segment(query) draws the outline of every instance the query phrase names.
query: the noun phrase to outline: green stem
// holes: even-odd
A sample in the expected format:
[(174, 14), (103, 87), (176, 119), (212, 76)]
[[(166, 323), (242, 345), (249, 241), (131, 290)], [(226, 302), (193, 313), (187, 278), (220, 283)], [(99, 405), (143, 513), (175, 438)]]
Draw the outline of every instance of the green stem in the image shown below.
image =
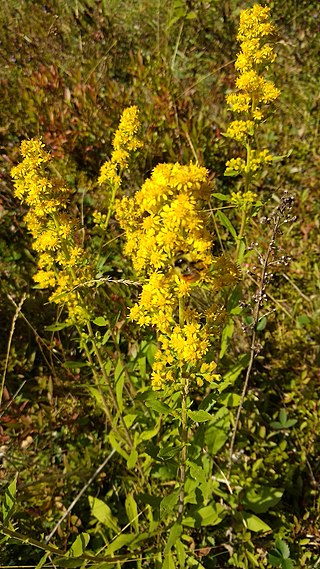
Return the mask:
[[(0, 525), (0, 533), (10, 538), (12, 538), (21, 542), (28, 545), (31, 545), (37, 548), (45, 551), (50, 554), (54, 554), (67, 559), (70, 559), (67, 552), (55, 547), (28, 536), (17, 531), (4, 526), (1, 522)], [(92, 561), (99, 561), (107, 563), (114, 563), (120, 561), (126, 562), (128, 558), (128, 554), (115, 556), (114, 555), (106, 557), (101, 556), (97, 555), (91, 555), (84, 552), (77, 559)], [(141, 555), (140, 551), (138, 554)]]
[[(181, 411), (180, 434), (182, 443), (182, 447), (180, 455), (180, 489), (178, 509), (178, 522), (182, 520), (184, 509), (185, 486), (187, 455), (188, 430), (187, 409), (188, 382), (188, 378), (184, 376), (182, 370), (180, 370), (181, 392)], [(184, 316), (184, 309), (185, 307), (183, 298), (179, 298), (179, 323), (181, 328), (183, 328), (185, 319)]]
[[(105, 231), (106, 231), (109, 225), (110, 218), (113, 211), (113, 207), (115, 200), (116, 194), (119, 187), (118, 185), (114, 184), (112, 185), (112, 189), (107, 215), (106, 213)], [(103, 245), (103, 239), (101, 236), (100, 244), (97, 255), (97, 265), (98, 263), (100, 258), (101, 252)]]
[[(243, 207), (242, 212), (240, 229), (239, 233), (237, 237), (237, 241), (236, 254), (235, 253), (236, 260), (239, 260), (240, 247), (244, 236), (248, 211), (248, 207), (246, 203)], [(250, 183), (250, 173), (251, 153), (251, 149), (249, 141), (246, 146), (246, 172), (244, 180), (244, 190), (246, 193), (249, 189)]]
[(247, 209), (247, 204), (245, 204), (242, 210), (241, 224), (239, 233), (237, 237), (237, 242), (236, 255), (235, 253), (236, 260), (239, 260), (239, 256), (241, 243), (243, 239), (246, 225), (247, 215), (248, 207)]
[[(134, 447), (134, 445), (121, 413), (108, 375), (106, 372), (102, 355), (95, 339), (90, 320), (87, 324), (88, 335), (90, 339), (96, 359), (98, 363), (104, 382), (116, 413), (119, 417), (124, 436), (124, 438), (120, 432), (121, 437), (128, 446), (131, 452)], [(103, 408), (110, 426), (114, 430), (119, 434), (115, 427), (112, 415), (104, 395), (98, 375), (95, 369), (93, 360), (89, 349), (85, 341), (83, 343), (83, 347), (87, 358), (90, 364), (93, 374), (95, 382), (103, 403)], [(70, 258), (67, 242), (62, 241), (61, 245), (64, 255), (67, 260)], [(85, 302), (78, 290), (77, 292), (77, 296), (79, 300), (79, 304), (86, 310)], [(54, 215), (53, 217), (58, 233), (60, 228), (59, 219), (57, 215)], [(140, 464), (138, 462), (137, 466), (140, 474), (143, 481), (145, 481), (145, 477)], [(76, 283), (76, 275), (73, 268), (69, 267), (70, 274)], [(81, 337), (81, 329), (79, 325), (76, 326), (80, 339)], [(115, 197), (116, 187), (113, 193), (113, 199)]]
[(180, 457), (180, 489), (178, 511), (178, 521), (182, 520), (184, 509), (185, 486), (187, 455), (188, 430), (187, 413), (187, 406), (188, 384), (188, 379), (181, 374), (181, 415), (180, 434), (182, 443), (182, 447)]

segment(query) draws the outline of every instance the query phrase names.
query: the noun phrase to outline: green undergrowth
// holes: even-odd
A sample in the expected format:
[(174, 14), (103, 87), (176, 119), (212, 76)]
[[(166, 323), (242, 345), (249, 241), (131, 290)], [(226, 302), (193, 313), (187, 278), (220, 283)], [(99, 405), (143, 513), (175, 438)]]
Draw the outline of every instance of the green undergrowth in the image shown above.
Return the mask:
[[(239, 145), (223, 136), (231, 117), (224, 98), (233, 89), (235, 77), (234, 61), (239, 50), (236, 37), (240, 11), (249, 6), (242, 1), (122, 1), (32, 2), (4, 1), (0, 16), (2, 68), (0, 122), (1, 175), (0, 179), (1, 369), (5, 372), (0, 427), (2, 521), (0, 527), (0, 564), (36, 567), (194, 568), (317, 567), (320, 559), (319, 532), (319, 312), (319, 147), (318, 2), (268, 2), (277, 31), (274, 45), (278, 56), (269, 73), (282, 93), (260, 133), (259, 144), (280, 158), (261, 173), (258, 186), (263, 207), (253, 213), (246, 236), (250, 251), (245, 260), (244, 275), (232, 293), (219, 292), (228, 310), (222, 334), (213, 344), (213, 358), (220, 352), (219, 369), (222, 379), (217, 389), (197, 387), (192, 394), (188, 418), (191, 428), (185, 519), (177, 517), (178, 494), (176, 484), (181, 450), (180, 403), (174, 392), (162, 399), (149, 387), (157, 340), (152, 329), (142, 329), (128, 319), (128, 308), (136, 303), (141, 290), (128, 260), (123, 254), (124, 236), (113, 216), (108, 229), (108, 247), (103, 248), (95, 277), (102, 280), (94, 294), (93, 335), (101, 347), (125, 425), (135, 442), (129, 454), (106, 424), (104, 408), (105, 385), (100, 390), (92, 379), (92, 368), (84, 362), (82, 345), (74, 328), (57, 324), (65, 321), (66, 313), (50, 303), (48, 293), (33, 286), (37, 260), (23, 218), (27, 208), (14, 197), (10, 170), (19, 160), (19, 142), (39, 135), (54, 158), (55, 175), (71, 188), (70, 207), (86, 229), (91, 255), (100, 244), (93, 217), (95, 209), (107, 213), (108, 200), (96, 181), (101, 165), (112, 153), (112, 139), (124, 107), (138, 105), (145, 146), (122, 177), (122, 189), (132, 196), (158, 163), (197, 161), (208, 168), (215, 195), (209, 204), (214, 212), (223, 205), (220, 195), (239, 190), (237, 179), (223, 176), (226, 160), (239, 156)], [(271, 227), (266, 220), (280, 203), (285, 190), (294, 200), (290, 217), (276, 237), (276, 256), (257, 328), (257, 351), (233, 446), (231, 441), (250, 354), (251, 309), (255, 301), (258, 269), (270, 243)], [(232, 228), (220, 216), (212, 253), (233, 250)], [(236, 227), (237, 211), (231, 212), (228, 219)], [(45, 541), (61, 520), (49, 543)]]

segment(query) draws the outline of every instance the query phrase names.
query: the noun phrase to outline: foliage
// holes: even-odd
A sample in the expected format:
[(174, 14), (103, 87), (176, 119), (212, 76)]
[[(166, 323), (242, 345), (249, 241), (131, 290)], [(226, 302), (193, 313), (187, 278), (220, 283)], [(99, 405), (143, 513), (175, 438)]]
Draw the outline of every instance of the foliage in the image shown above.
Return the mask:
[[(319, 206), (316, 199), (319, 164), (316, 142), (319, 117), (317, 57), (318, 2), (270, 2), (273, 24), (250, 37), (257, 43), (253, 51), (244, 36), (260, 18), (268, 23), (269, 8), (248, 10), (242, 1), (207, 2), (171, 0), (165, 3), (80, 0), (76, 2), (30, 2), (5, 3), (0, 18), (3, 60), (1, 122), (3, 169), (1, 180), (1, 366), (1, 411), (2, 507), (0, 560), (3, 564), (72, 567), (207, 567), (315, 567), (319, 559), (319, 455), (318, 371), (319, 365)], [(255, 103), (232, 116), (224, 97), (235, 109), (234, 84)], [(256, 73), (259, 90), (243, 79), (248, 70)], [(17, 165), (19, 141), (37, 138), (23, 143), (24, 160)], [(9, 172), (12, 167), (16, 185), (14, 197)], [(157, 190), (166, 200), (157, 202)], [(258, 49), (261, 59), (251, 57)], [(137, 106), (141, 128), (138, 132)]]

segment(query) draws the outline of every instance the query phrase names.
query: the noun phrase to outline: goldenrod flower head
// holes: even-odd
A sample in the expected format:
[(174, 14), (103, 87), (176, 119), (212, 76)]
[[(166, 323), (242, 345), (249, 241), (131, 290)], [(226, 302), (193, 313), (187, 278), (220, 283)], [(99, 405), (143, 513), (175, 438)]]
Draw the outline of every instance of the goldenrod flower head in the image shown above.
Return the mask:
[(121, 183), (121, 178), (119, 174), (118, 173), (118, 164), (114, 162), (110, 161), (106, 161), (102, 166), (100, 171), (100, 175), (98, 179), (98, 184), (101, 185), (107, 182), (110, 184), (114, 184), (115, 186), (119, 187)]
[(239, 208), (242, 208), (249, 204), (251, 205), (257, 202), (257, 195), (256, 193), (249, 190), (245, 192), (238, 191), (240, 192), (232, 192), (231, 195), (230, 203), (235, 206)]
[(265, 39), (274, 32), (274, 27), (270, 20), (270, 9), (256, 4), (251, 9), (241, 11), (238, 38), (240, 44), (241, 50), (237, 57), (235, 66), (239, 73), (236, 83), (239, 92), (227, 95), (227, 101), (234, 112), (237, 112), (249, 114), (249, 119), (255, 122), (261, 121), (263, 117), (263, 113), (259, 105), (260, 103), (267, 104), (273, 101), (279, 96), (280, 92), (271, 81), (267, 80), (263, 77), (262, 72), (275, 60), (276, 56), (271, 45)]
[(263, 7), (256, 3), (252, 8), (243, 10), (240, 15), (240, 23), (237, 38), (240, 41), (244, 41), (250, 39), (266, 37), (274, 32), (274, 27), (270, 20), (270, 7)]
[[(206, 219), (203, 210), (203, 201), (208, 195), (207, 183), (208, 171), (194, 163), (185, 166), (178, 164), (160, 164), (154, 170), (151, 176), (133, 198), (124, 198), (116, 202), (116, 216), (126, 235), (125, 253), (131, 257), (135, 269), (144, 279), (138, 303), (130, 309), (130, 317), (141, 326), (150, 325), (158, 330), (159, 349), (154, 366), (151, 380), (153, 388), (158, 390), (171, 383), (177, 375), (176, 369), (188, 370), (189, 379), (197, 380), (196, 370), (199, 370), (210, 344), (210, 335), (209, 328), (202, 320), (203, 315), (194, 308), (186, 307), (184, 314), (184, 324), (178, 323), (178, 307), (179, 299), (186, 299), (191, 295), (193, 287), (206, 283), (211, 285), (213, 279), (209, 272), (213, 260), (211, 252), (212, 240), (205, 227)], [(214, 369), (215, 363), (210, 369)]]
[(139, 110), (137, 106), (131, 106), (124, 110), (120, 120), (119, 126), (114, 136), (113, 145), (114, 150), (117, 151), (125, 149), (132, 151), (139, 148), (144, 145), (137, 136), (137, 134), (140, 128), (139, 114)]
[(44, 150), (44, 145), (41, 140), (34, 140), (22, 141), (21, 152), (24, 158), (20, 164), (12, 169), (15, 189), (15, 195), (29, 206), (29, 210), (25, 217), (26, 224), (33, 237), (33, 248), (39, 253), (38, 270), (34, 276), (35, 281), (39, 287), (55, 289), (51, 299), (58, 304), (65, 304), (68, 314), (69, 320), (78, 322), (88, 318), (87, 310), (83, 307), (78, 294), (74, 289), (75, 285), (80, 285), (91, 277), (90, 271), (82, 248), (75, 241), (75, 232), (77, 223), (66, 211), (66, 206), (69, 190), (59, 182), (48, 177), (45, 167), (52, 157)]
[(208, 265), (208, 253), (211, 247), (211, 240), (204, 227), (204, 220), (200, 210), (199, 203), (206, 193), (207, 170), (192, 163), (188, 166), (182, 166), (178, 164), (161, 164), (156, 167), (151, 176), (132, 199), (126, 198), (116, 203), (116, 215), (120, 224), (127, 234), (127, 243), (125, 247), (125, 252), (132, 257), (133, 263), (137, 272), (152, 273), (156, 271), (168, 272), (173, 266), (175, 257), (180, 250), (188, 253), (192, 249), (195, 255), (199, 255), (200, 259), (204, 264)]
[(128, 167), (129, 157), (132, 152), (143, 146), (143, 142), (136, 136), (140, 128), (139, 113), (138, 107), (132, 106), (124, 110), (117, 130), (115, 133), (113, 141), (113, 151), (110, 160), (104, 163), (101, 168), (98, 180), (99, 185), (106, 183), (117, 189), (121, 183), (121, 178), (119, 173), (119, 169), (124, 169)]
[(56, 279), (55, 272), (52, 270), (40, 270), (34, 275), (34, 279), (37, 284), (38, 282), (39, 288), (50, 288), (55, 286), (56, 284)]
[(250, 160), (247, 164), (241, 157), (231, 159), (226, 162), (225, 176), (237, 176), (241, 174), (249, 175), (253, 177), (263, 164), (271, 164), (273, 158), (267, 149), (260, 151), (252, 150)]
[(241, 143), (245, 143), (249, 136), (253, 136), (254, 132), (254, 121), (250, 120), (244, 121), (246, 120), (236, 120), (231, 122), (225, 134), (227, 136)]
[(227, 161), (226, 164), (225, 176), (237, 176), (245, 173), (246, 171), (246, 166), (247, 168), (246, 161), (239, 157), (237, 158), (233, 158)]
[(246, 93), (232, 93), (226, 96), (227, 103), (228, 103), (234, 112), (248, 112), (250, 107), (251, 99), (250, 95)]

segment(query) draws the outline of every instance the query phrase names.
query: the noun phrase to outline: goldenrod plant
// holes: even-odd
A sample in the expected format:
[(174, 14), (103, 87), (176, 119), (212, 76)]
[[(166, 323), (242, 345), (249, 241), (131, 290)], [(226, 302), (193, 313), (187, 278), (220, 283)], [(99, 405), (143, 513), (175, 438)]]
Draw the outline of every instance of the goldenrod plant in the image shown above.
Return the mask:
[(275, 33), (275, 29), (270, 19), (270, 8), (256, 4), (251, 8), (242, 11), (240, 15), (240, 23), (237, 38), (240, 43), (240, 51), (237, 56), (235, 66), (238, 76), (236, 80), (237, 91), (227, 95), (227, 102), (233, 112), (240, 117), (229, 124), (225, 135), (239, 143), (245, 149), (245, 157), (233, 158), (227, 161), (225, 175), (235, 177), (241, 176), (242, 180), (240, 190), (231, 192), (230, 203), (241, 211), (241, 224), (237, 239), (237, 257), (239, 257), (247, 219), (254, 204), (259, 203), (258, 195), (255, 191), (255, 182), (261, 170), (272, 163), (273, 158), (268, 149), (259, 149), (257, 141), (257, 133), (262, 122), (266, 120), (268, 113), (268, 106), (278, 98), (281, 93), (272, 81), (265, 78), (270, 66), (277, 58), (272, 45), (269, 41)]
[[(264, 139), (279, 92), (269, 76), (276, 57), (273, 44), (276, 34), (269, 8), (255, 4), (240, 11), (235, 85), (223, 74), (233, 69), (234, 47), (225, 32), (233, 30), (232, 3), (174, 2), (157, 7), (156, 17), (152, 1), (143, 3), (152, 35), (157, 30), (155, 67), (126, 43), (110, 44), (130, 62), (130, 82), (120, 60), (111, 73), (108, 51), (78, 79), (77, 89), (64, 89), (73, 140), (77, 146), (76, 118), (87, 93), (92, 97), (92, 138), (87, 134), (91, 122), (86, 118), (83, 147), (77, 158), (91, 172), (77, 178), (71, 166), (48, 137), (24, 139), (21, 146), (22, 161), (12, 169), (15, 199), (19, 200), (31, 245), (32, 277), (23, 296), (7, 295), (15, 311), (10, 331), (1, 390), (5, 420), (0, 430), (1, 454), (8, 472), (0, 525), (1, 546), (6, 545), (5, 563), (41, 567), (72, 567), (154, 569), (199, 569), (291, 567), (302, 549), (301, 567), (307, 567), (308, 553), (297, 543), (310, 520), (299, 521), (289, 496), (308, 474), (316, 479), (315, 455), (317, 426), (313, 397), (304, 398), (312, 383), (302, 361), (293, 363), (288, 394), (280, 386), (286, 362), (269, 360), (265, 352), (274, 335), (281, 333), (289, 344), (284, 316), (294, 324), (294, 312), (271, 285), (290, 261), (282, 247), (295, 219), (292, 212), (294, 201), (289, 191), (279, 196), (263, 183), (276, 158)], [(191, 93), (211, 76), (193, 82), (190, 45), (184, 42), (185, 31), (203, 28), (205, 43), (199, 62), (204, 61), (212, 42), (202, 10), (222, 32), (223, 46), (229, 46), (228, 62), (220, 67), (222, 81), (215, 86), (217, 124), (232, 110), (235, 119), (223, 129), (215, 128), (216, 137), (206, 138), (212, 116), (201, 106), (197, 128)], [(86, 58), (87, 29), (97, 21), (103, 30), (98, 41), (124, 26), (132, 11), (142, 19), (140, 3), (118, 14), (114, 3), (80, 2), (66, 8), (82, 26), (77, 43), (77, 57)], [(32, 332), (42, 351), (28, 393), (36, 395), (16, 406), (6, 387), (13, 371), (27, 378), (36, 355), (19, 361), (14, 340), (21, 321)], [(24, 307), (35, 297), (49, 315), (39, 333)], [(15, 425), (22, 414), (23, 436), (17, 439), (17, 454), (8, 452), (5, 425)], [(116, 106), (106, 113), (109, 131), (101, 137), (96, 125), (106, 99)], [(54, 66), (36, 77), (51, 89), (59, 83)], [(161, 26), (165, 26), (164, 44), (170, 63), (163, 71)], [(103, 147), (104, 159), (92, 168), (94, 149)], [(143, 96), (154, 102), (154, 115), (142, 107)], [(227, 87), (227, 111), (217, 112)], [(98, 97), (93, 85), (103, 77), (104, 84)], [(167, 119), (171, 121), (164, 141), (159, 140)], [(140, 26), (132, 19), (132, 35), (140, 34)], [(114, 135), (108, 135), (117, 115), (120, 119)], [(314, 510), (317, 497), (309, 490)], [(275, 306), (280, 325), (275, 325)], [(119, 18), (116, 28), (108, 24)]]

